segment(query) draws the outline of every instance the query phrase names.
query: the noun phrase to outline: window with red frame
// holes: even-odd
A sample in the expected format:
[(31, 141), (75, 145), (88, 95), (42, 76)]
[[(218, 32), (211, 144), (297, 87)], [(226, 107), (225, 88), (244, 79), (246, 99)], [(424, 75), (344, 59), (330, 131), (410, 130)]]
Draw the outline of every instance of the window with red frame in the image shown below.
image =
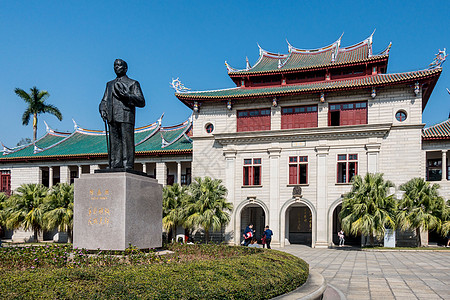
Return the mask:
[(11, 171), (7, 170), (3, 170), (1, 171), (0, 172), (0, 192), (10, 195), (11, 191)]
[(357, 125), (362, 124), (367, 124), (367, 102), (355, 102), (351, 103), (329, 104), (329, 112), (328, 125), (331, 126)]
[(338, 162), (337, 163), (337, 183), (350, 183), (352, 179), (356, 174), (357, 176), (358, 160), (358, 155), (356, 154), (339, 154), (337, 158)]
[(243, 176), (243, 185), (246, 186), (257, 186), (261, 185), (261, 159), (259, 158), (255, 158), (253, 159), (244, 159)]
[(270, 115), (272, 110), (268, 109), (256, 109), (254, 110), (243, 110), (237, 112), (237, 132), (253, 131), (257, 131), (270, 130), (271, 126), (270, 127), (271, 117)]
[(308, 182), (308, 157), (306, 156), (292, 156), (294, 157), (289, 157), (289, 184), (307, 184)]
[(317, 111), (317, 106), (315, 105), (313, 106), (287, 107), (282, 107), (281, 125), (281, 129), (300, 128), (304, 128), (317, 127), (318, 123)]

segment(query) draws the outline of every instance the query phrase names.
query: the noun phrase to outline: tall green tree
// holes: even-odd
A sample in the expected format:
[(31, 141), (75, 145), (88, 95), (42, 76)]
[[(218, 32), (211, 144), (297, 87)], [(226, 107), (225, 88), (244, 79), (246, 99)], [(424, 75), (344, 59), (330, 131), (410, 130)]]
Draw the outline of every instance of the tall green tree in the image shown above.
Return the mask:
[(386, 227), (394, 229), (396, 226), (395, 218), (396, 214), (396, 200), (393, 195), (389, 195), (389, 189), (395, 185), (390, 181), (383, 179), (383, 174), (379, 173), (376, 174), (368, 173), (364, 177), (358, 176), (353, 177), (352, 186), (351, 191), (344, 196), (340, 215), (342, 227), (344, 231), (353, 235), (361, 234), (370, 237), (370, 241), (373, 246), (374, 240), (374, 236), (380, 236), (384, 235)]
[(44, 103), (50, 95), (48, 92), (43, 90), (41, 91), (34, 86), (34, 87), (30, 89), (30, 93), (25, 92), (23, 89), (17, 88), (13, 91), (17, 94), (16, 95), (23, 99), (27, 104), (28, 106), (22, 116), (22, 121), (23, 125), (28, 125), (30, 120), (31, 116), (33, 116), (33, 143), (37, 137), (37, 133), (38, 115), (44, 113), (48, 113), (52, 114), (57, 117), (61, 122), (62, 118), (62, 115), (58, 108), (53, 105)]
[(74, 188), (73, 184), (63, 183), (59, 183), (51, 188), (43, 204), (45, 213), (44, 214), (44, 226), (47, 231), (56, 228), (60, 231), (67, 232), (69, 240), (71, 243), (73, 234), (73, 219), (74, 197)]
[(418, 239), (419, 246), (422, 246), (422, 241), (420, 235), (420, 231), (422, 230), (426, 231), (434, 229), (439, 230), (442, 224), (441, 218), (445, 211), (446, 207), (444, 199), (438, 194), (439, 184), (431, 184), (422, 178), (414, 178), (400, 186), (400, 190), (405, 191), (399, 205), (399, 212), (397, 218), (401, 229), (411, 229), (416, 230), (416, 235)]
[(7, 228), (14, 229), (22, 228), (26, 230), (34, 230), (34, 240), (38, 242), (38, 234), (43, 230), (43, 216), (44, 212), (43, 203), (48, 191), (46, 187), (41, 184), (22, 184), (11, 197), (7, 200), (7, 215), (6, 224)]
[(162, 220), (164, 229), (173, 235), (171, 237), (175, 237), (177, 226), (185, 226), (186, 214), (186, 207), (189, 202), (190, 198), (188, 194), (185, 186), (181, 186), (176, 183), (172, 185), (168, 185), (163, 188), (163, 218)]
[(186, 208), (188, 215), (186, 222), (187, 226), (201, 226), (205, 231), (206, 242), (209, 243), (209, 234), (211, 230), (219, 230), (230, 221), (230, 213), (233, 208), (232, 204), (226, 200), (227, 190), (221, 180), (208, 177), (202, 178), (196, 177), (189, 187), (189, 191), (192, 198), (192, 203), (189, 203)]

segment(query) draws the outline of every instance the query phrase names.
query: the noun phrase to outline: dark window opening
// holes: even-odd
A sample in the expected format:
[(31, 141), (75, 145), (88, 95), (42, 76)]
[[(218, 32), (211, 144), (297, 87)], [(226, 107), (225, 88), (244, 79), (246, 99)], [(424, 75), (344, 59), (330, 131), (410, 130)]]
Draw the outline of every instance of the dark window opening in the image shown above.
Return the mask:
[(427, 162), (427, 181), (438, 181), (442, 180), (442, 159), (428, 159)]
[(330, 126), (339, 126), (340, 124), (340, 111), (334, 111), (330, 112)]

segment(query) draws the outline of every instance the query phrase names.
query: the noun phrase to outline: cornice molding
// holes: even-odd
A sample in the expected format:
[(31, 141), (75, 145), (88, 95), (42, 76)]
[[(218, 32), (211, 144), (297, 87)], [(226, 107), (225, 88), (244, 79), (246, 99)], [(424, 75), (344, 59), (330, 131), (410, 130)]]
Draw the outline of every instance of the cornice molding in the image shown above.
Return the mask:
[(250, 132), (241, 132), (221, 134), (214, 135), (215, 140), (223, 145), (236, 144), (253, 144), (265, 142), (296, 141), (317, 140), (324, 139), (331, 140), (351, 138), (384, 137), (388, 133), (392, 126), (392, 123), (386, 123), (382, 124), (373, 124), (359, 125), (343, 126), (316, 128), (291, 129)]

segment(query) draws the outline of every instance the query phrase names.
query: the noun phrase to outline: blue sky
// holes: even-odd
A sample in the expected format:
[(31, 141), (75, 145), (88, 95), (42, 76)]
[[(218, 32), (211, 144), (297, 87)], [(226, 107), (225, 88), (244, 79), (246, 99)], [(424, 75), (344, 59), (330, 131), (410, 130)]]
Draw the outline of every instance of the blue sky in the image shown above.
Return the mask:
[[(50, 92), (48, 102), (60, 108), (64, 118), (61, 123), (53, 115), (40, 115), (38, 131), (40, 137), (45, 131), (44, 119), (53, 129), (70, 132), (73, 128), (72, 118), (82, 127), (92, 129), (103, 129), (103, 124), (98, 112), (98, 105), (103, 95), (106, 82), (114, 78), (113, 65), (114, 58), (123, 58), (129, 65), (128, 75), (140, 83), (148, 105), (137, 112), (136, 127), (152, 123), (164, 112), (163, 125), (173, 125), (183, 122), (192, 112), (174, 96), (174, 91), (169, 84), (173, 78), (179, 77), (185, 85), (193, 90), (203, 90), (233, 87), (233, 83), (227, 74), (224, 61), (237, 68), (244, 68), (246, 55), (252, 65), (258, 58), (257, 42), (267, 51), (287, 53), (286, 38), (294, 46), (300, 48), (318, 48), (332, 43), (344, 32), (341, 46), (348, 46), (365, 39), (375, 29), (373, 48), (376, 54), (393, 41), (387, 72), (403, 72), (426, 68), (440, 48), (447, 47), (450, 53), (450, 1), (240, 1), (0, 1), (0, 59), (2, 67), (0, 74), (0, 98), (1, 104), (0, 141), (12, 148), (21, 138), (32, 137), (32, 125), (22, 126), (21, 117), (26, 108), (25, 103), (14, 94), (14, 88), (19, 87), (27, 90), (33, 86)], [(447, 119), (450, 109), (450, 96), (445, 89), (450, 87), (449, 62), (445, 62), (443, 72), (424, 112), (423, 121), (429, 126)]]

